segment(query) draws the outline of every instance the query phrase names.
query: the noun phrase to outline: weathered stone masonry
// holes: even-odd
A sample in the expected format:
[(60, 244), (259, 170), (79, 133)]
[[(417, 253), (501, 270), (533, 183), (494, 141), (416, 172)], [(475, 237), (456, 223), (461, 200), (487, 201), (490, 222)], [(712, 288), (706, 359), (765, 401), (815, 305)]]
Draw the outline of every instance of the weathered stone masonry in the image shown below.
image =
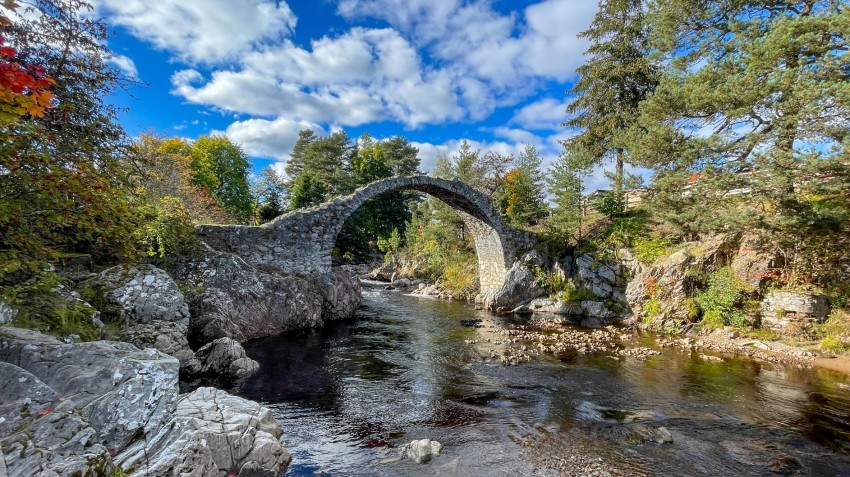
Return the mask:
[(382, 194), (394, 191), (413, 190), (429, 194), (448, 204), (459, 212), (474, 239), (478, 259), (482, 293), (501, 287), (507, 270), (517, 258), (517, 254), (534, 247), (536, 241), (532, 235), (507, 226), (498, 211), (485, 194), (458, 180), (448, 180), (424, 176), (395, 177), (376, 182), (360, 188), (352, 194), (314, 207), (295, 210), (259, 226), (217, 225), (205, 225), (197, 227), (199, 236), (212, 247), (237, 254), (255, 266), (269, 266), (286, 273), (305, 275), (328, 272), (331, 268), (331, 254), (338, 235), (347, 219), (364, 203)]

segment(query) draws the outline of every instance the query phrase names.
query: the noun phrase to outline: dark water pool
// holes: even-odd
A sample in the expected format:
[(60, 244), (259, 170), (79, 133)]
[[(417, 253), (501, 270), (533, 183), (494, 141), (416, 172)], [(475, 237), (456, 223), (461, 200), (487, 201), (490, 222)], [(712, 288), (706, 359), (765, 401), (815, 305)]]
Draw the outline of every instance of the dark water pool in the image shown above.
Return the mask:
[[(447, 302), (365, 287), (358, 319), (251, 342), (245, 348), (261, 365), (260, 371), (235, 392), (269, 405), (284, 424), (284, 441), (294, 457), (286, 476), (505, 476), (579, 474), (574, 466), (558, 472), (556, 462), (599, 461), (614, 475), (705, 476), (850, 476), (850, 379), (838, 373), (736, 360), (720, 363), (705, 361), (696, 354), (667, 349), (645, 361), (613, 359), (605, 353), (564, 362), (548, 355), (518, 366), (503, 366), (488, 356), (499, 330), (519, 323), (475, 310), (467, 303)], [(443, 454), (427, 465), (398, 459), (397, 445), (421, 438), (435, 439), (444, 444)], [(673, 443), (654, 442), (661, 426), (669, 431)], [(653, 336), (645, 336), (643, 345), (652, 345)], [(482, 320), (475, 328), (469, 320)]]

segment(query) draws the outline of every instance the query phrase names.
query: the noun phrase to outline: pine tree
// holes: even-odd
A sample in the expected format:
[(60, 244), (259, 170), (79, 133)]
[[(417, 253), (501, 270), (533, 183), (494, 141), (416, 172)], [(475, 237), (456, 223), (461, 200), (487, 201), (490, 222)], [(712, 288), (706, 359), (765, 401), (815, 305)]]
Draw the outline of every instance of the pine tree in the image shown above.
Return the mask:
[(581, 129), (581, 133), (567, 141), (568, 147), (581, 149), (587, 152), (597, 165), (611, 159), (615, 160), (615, 171), (613, 175), (613, 189), (618, 196), (623, 192), (624, 165), (628, 157), (626, 134), (638, 115), (638, 106), (653, 90), (657, 83), (657, 71), (648, 58), (648, 36), (644, 18), (642, 0), (601, 0), (598, 11), (591, 26), (579, 35), (592, 43), (587, 51), (588, 61), (576, 70), (580, 78), (569, 92), (575, 96), (567, 108), (567, 113), (576, 115), (564, 122), (565, 126)]
[[(850, 197), (833, 194), (848, 178), (847, 147), (850, 142), (850, 53), (850, 29), (846, 2), (829, 0), (781, 1), (738, 1), (654, 0), (650, 7), (653, 42), (661, 60), (669, 65), (654, 94), (641, 105), (640, 129), (633, 132), (630, 143), (632, 155), (644, 165), (657, 169), (655, 206), (688, 234), (719, 230), (760, 232), (786, 257), (786, 277), (790, 282), (802, 273), (811, 279), (823, 272), (805, 263), (825, 263), (816, 258), (848, 247), (850, 232), (846, 219)], [(832, 271), (847, 266), (846, 262), (827, 265)]]
[(565, 149), (557, 160), (551, 167), (546, 181), (549, 193), (555, 206), (549, 220), (549, 224), (556, 234), (566, 238), (571, 237), (577, 242), (581, 241), (581, 231), (584, 213), (583, 194), (584, 181), (591, 171), (593, 162), (588, 154), (576, 149)]

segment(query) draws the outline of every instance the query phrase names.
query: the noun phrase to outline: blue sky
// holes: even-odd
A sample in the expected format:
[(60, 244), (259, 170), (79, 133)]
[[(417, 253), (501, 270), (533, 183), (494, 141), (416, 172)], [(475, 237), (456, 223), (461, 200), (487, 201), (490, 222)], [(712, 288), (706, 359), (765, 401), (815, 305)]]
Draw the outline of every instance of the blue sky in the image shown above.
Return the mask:
[(252, 157), (256, 168), (284, 165), (300, 130), (310, 128), (323, 135), (341, 128), (355, 137), (366, 131), (378, 139), (402, 134), (419, 147), (423, 170), (429, 170), (438, 151), (453, 152), (464, 138), (483, 150), (512, 153), (532, 142), (550, 163), (560, 151), (558, 141), (575, 133), (563, 127), (567, 94), (588, 43), (576, 36), (591, 23), (597, 2), (584, 0), (511, 1), (505, 0), (326, 0), (305, 1), (243, 0), (95, 0), (96, 14), (105, 17), (117, 34), (110, 42), (118, 65), (150, 86), (131, 89), (132, 97), (119, 92), (116, 101), (130, 108), (121, 118), (131, 136), (150, 130), (190, 138), (205, 134), (226, 134)]

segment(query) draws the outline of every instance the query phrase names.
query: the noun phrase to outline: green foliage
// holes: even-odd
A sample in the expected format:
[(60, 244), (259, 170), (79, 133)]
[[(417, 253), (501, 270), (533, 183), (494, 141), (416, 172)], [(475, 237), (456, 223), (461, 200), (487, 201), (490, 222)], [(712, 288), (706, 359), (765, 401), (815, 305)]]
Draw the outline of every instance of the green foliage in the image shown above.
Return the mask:
[(640, 104), (640, 115), (626, 141), (634, 162), (656, 170), (652, 208), (691, 239), (705, 232), (755, 232), (770, 240), (785, 259), (781, 280), (789, 284), (810, 283), (825, 287), (848, 279), (838, 271), (850, 265), (850, 195), (850, 165), (847, 161), (848, 128), (833, 119), (850, 117), (850, 97), (848, 41), (847, 28), (845, 2), (704, 2), (693, 0), (653, 0), (648, 11), (653, 46), (660, 64), (667, 64), (655, 92)]
[(452, 261), (445, 263), (441, 278), (440, 283), (443, 288), (454, 296), (466, 299), (470, 299), (477, 293), (479, 285), (478, 279), (477, 260), (473, 257), (465, 257), (465, 259)]
[(84, 302), (59, 292), (62, 282), (55, 273), (43, 272), (18, 285), (8, 285), (3, 288), (2, 299), (19, 311), (14, 322), (15, 326), (26, 328), (36, 328), (46, 333), (60, 337), (75, 334), (85, 341), (101, 339), (100, 329), (92, 323), (92, 317), (96, 310)]
[[(86, 250), (102, 256), (133, 256), (129, 238), (134, 222), (132, 204), (136, 201), (125, 175), (127, 138), (117, 119), (117, 107), (106, 102), (118, 86), (126, 85), (118, 69), (109, 65), (112, 54), (107, 47), (107, 31), (103, 22), (90, 14), (91, 6), (83, 1), (31, 1), (32, 14), (20, 15), (11, 25), (3, 27), (3, 39), (16, 49), (15, 60), (21, 64), (44, 66), (46, 75), (56, 81), (50, 88), (54, 96), (53, 106), (41, 115), (23, 116), (17, 121), (0, 125), (0, 242), (0, 265), (5, 271), (0, 279), (21, 282), (36, 275), (56, 253), (65, 250)], [(13, 278), (6, 274), (16, 260), (19, 264)]]
[(653, 236), (637, 236), (632, 241), (632, 245), (637, 259), (642, 263), (648, 265), (652, 264), (659, 258), (668, 254), (673, 243), (667, 238), (660, 238)]
[(621, 194), (617, 194), (609, 191), (603, 193), (595, 199), (593, 206), (597, 211), (610, 218), (616, 217), (624, 212), (625, 208), (625, 203)]
[(661, 310), (660, 301), (656, 298), (651, 298), (645, 302), (643, 310), (644, 314), (644, 324), (651, 325), (655, 318), (660, 314)]
[(565, 284), (564, 288), (555, 294), (554, 297), (566, 303), (579, 303), (587, 300), (596, 301), (598, 298), (589, 290), (581, 288), (577, 289)]
[(709, 277), (707, 289), (699, 293), (694, 297), (703, 314), (701, 323), (707, 327), (720, 327), (727, 325), (742, 327), (746, 324), (746, 315), (740, 307), (745, 294), (751, 290), (749, 285), (735, 277), (734, 273), (728, 266), (720, 269)]
[(181, 200), (174, 197), (163, 197), (153, 208), (148, 220), (135, 232), (135, 237), (145, 251), (148, 256), (162, 259), (169, 255), (175, 255), (189, 251), (194, 247), (196, 243), (192, 221)]
[(251, 193), (248, 178), (251, 169), (251, 165), (247, 155), (242, 151), (241, 147), (234, 143), (224, 136), (202, 136), (191, 144), (190, 155), (194, 183), (209, 190), (222, 206), (226, 210), (234, 217), (243, 222), (248, 222), (253, 212), (254, 199)]
[(815, 335), (821, 338), (820, 345), (821, 349), (829, 353), (836, 354), (842, 354), (850, 349), (850, 312), (843, 309), (834, 309), (828, 318), (824, 323), (814, 325)]
[(507, 220), (511, 225), (519, 227), (536, 225), (548, 212), (544, 202), (544, 189), (543, 178), (540, 168), (542, 160), (538, 152), (534, 146), (528, 145), (516, 159), (517, 167), (505, 173), (504, 190), (502, 200), (503, 210)]
[(388, 259), (399, 251), (402, 245), (402, 238), (397, 228), (394, 228), (389, 238), (380, 238), (378, 241), (378, 248), (386, 254), (386, 258)]
[(841, 341), (833, 336), (827, 336), (820, 341), (819, 345), (821, 350), (828, 353), (833, 354), (842, 354), (850, 349), (850, 343), (846, 343)]
[(284, 212), (287, 199), (286, 181), (273, 167), (268, 167), (262, 170), (258, 178), (251, 184), (252, 188), (252, 193), (258, 203), (257, 212), (260, 222), (265, 223), (279, 216)]
[(613, 195), (622, 201), (624, 174), (624, 164), (628, 158), (627, 132), (638, 116), (638, 106), (653, 90), (657, 83), (657, 69), (648, 59), (649, 46), (648, 29), (645, 22), (642, 0), (604, 0), (599, 3), (599, 8), (590, 27), (579, 35), (592, 43), (587, 51), (588, 61), (576, 70), (580, 77), (570, 92), (574, 97), (566, 111), (573, 115), (564, 125), (580, 129), (580, 133), (566, 141), (567, 148), (587, 151), (595, 164), (601, 164), (612, 157), (615, 162), (615, 171), (613, 175)]
[(562, 237), (564, 242), (571, 238), (578, 243), (582, 241), (581, 231), (584, 219), (584, 213), (582, 192), (585, 180), (590, 174), (592, 167), (588, 156), (572, 150), (565, 149), (550, 169), (546, 182), (548, 190), (552, 197), (555, 206), (548, 224), (551, 231)]

